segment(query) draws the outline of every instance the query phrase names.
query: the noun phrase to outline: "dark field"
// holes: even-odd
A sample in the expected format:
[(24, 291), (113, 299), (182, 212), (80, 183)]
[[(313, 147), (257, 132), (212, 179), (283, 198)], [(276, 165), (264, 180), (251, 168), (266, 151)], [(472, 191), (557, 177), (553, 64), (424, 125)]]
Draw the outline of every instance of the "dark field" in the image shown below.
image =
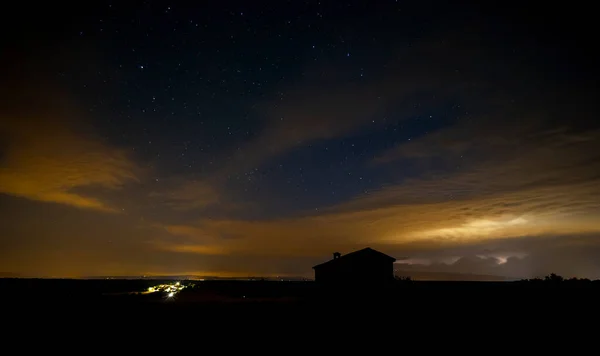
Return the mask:
[(275, 333), (301, 329), (326, 330), (334, 323), (336, 332), (356, 328), (395, 330), (404, 328), (433, 330), (443, 325), (455, 325), (472, 330), (481, 328), (497, 328), (509, 322), (512, 328), (563, 327), (569, 323), (598, 325), (598, 311), (600, 307), (600, 283), (596, 282), (431, 282), (399, 282), (383, 288), (349, 287), (333, 289), (319, 287), (312, 282), (224, 281), (181, 281), (187, 287), (171, 298), (166, 298), (166, 293), (135, 294), (161, 282), (145, 280), (60, 280), (0, 279), (1, 301), (4, 315), (20, 315), (13, 320), (16, 325), (50, 325), (58, 320), (61, 324), (86, 330), (99, 327), (140, 332), (164, 333), (185, 332), (219, 333), (225, 329), (233, 335), (268, 332)]
[(177, 281), (109, 279), (105, 280), (49, 279), (0, 279), (1, 301), (16, 308), (50, 308), (55, 305), (63, 308), (88, 306), (101, 309), (105, 307), (117, 308), (121, 306), (166, 310), (185, 309), (190, 311), (208, 308), (223, 311), (229, 309), (284, 308), (290, 311), (323, 307), (333, 308), (368, 303), (374, 308), (404, 309), (403, 313), (410, 313), (412, 306), (434, 310), (475, 307), (509, 307), (517, 309), (534, 308), (544, 301), (557, 303), (578, 300), (578, 307), (600, 308), (600, 281), (559, 282), (465, 282), (399, 281), (384, 287), (355, 286), (331, 287), (318, 286), (313, 281), (299, 282), (259, 281), (180, 281), (185, 288), (169, 299), (164, 292), (143, 294), (150, 287), (165, 283), (173, 283)]

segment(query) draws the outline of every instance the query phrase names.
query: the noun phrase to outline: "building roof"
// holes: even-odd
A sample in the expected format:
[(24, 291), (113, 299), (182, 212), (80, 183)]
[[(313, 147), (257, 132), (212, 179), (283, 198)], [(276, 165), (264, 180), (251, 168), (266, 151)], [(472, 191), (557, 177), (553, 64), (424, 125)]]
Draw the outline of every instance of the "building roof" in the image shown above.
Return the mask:
[(358, 258), (362, 258), (366, 257), (371, 258), (383, 258), (388, 260), (391, 262), (395, 262), (396, 258), (390, 256), (369, 247), (363, 249), (352, 252), (341, 256), (341, 257), (333, 259), (323, 263), (313, 266), (313, 269), (328, 265), (335, 263), (339, 263), (341, 261), (349, 261), (354, 260)]

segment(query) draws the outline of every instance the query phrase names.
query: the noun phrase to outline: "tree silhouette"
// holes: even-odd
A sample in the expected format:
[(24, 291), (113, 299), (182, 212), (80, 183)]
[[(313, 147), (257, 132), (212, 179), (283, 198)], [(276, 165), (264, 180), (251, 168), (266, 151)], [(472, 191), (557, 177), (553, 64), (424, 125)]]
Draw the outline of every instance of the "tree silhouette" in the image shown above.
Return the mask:
[(544, 278), (545, 282), (555, 283), (556, 284), (560, 283), (564, 281), (564, 278), (554, 273), (552, 273), (548, 276), (547, 276)]

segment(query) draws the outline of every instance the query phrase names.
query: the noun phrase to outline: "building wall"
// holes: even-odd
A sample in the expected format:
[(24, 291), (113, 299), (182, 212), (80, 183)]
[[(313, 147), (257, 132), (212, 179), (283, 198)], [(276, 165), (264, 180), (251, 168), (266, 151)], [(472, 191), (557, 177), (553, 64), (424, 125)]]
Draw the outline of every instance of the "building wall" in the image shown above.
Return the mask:
[(393, 262), (378, 259), (366, 261), (359, 263), (341, 263), (321, 266), (315, 269), (315, 281), (322, 283), (374, 283), (385, 282), (393, 280)]

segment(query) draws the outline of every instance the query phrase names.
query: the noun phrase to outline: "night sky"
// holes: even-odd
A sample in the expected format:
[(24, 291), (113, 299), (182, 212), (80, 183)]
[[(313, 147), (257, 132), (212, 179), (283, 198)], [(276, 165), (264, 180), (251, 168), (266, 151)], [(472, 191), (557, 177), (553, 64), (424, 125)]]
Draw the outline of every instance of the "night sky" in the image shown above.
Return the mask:
[(535, 277), (553, 272), (568, 276), (600, 278), (600, 123), (598, 119), (598, 70), (591, 10), (562, 3), (528, 8), (503, 1), (470, 6), (428, 1), (289, 1), (161, 2), (97, 2), (8, 5), (3, 26), (0, 121), (0, 272), (3, 276), (198, 275), (233, 276), (312, 276), (311, 266), (329, 259), (333, 251), (347, 252), (369, 246), (397, 258), (397, 270), (486, 274), (513, 277)]

